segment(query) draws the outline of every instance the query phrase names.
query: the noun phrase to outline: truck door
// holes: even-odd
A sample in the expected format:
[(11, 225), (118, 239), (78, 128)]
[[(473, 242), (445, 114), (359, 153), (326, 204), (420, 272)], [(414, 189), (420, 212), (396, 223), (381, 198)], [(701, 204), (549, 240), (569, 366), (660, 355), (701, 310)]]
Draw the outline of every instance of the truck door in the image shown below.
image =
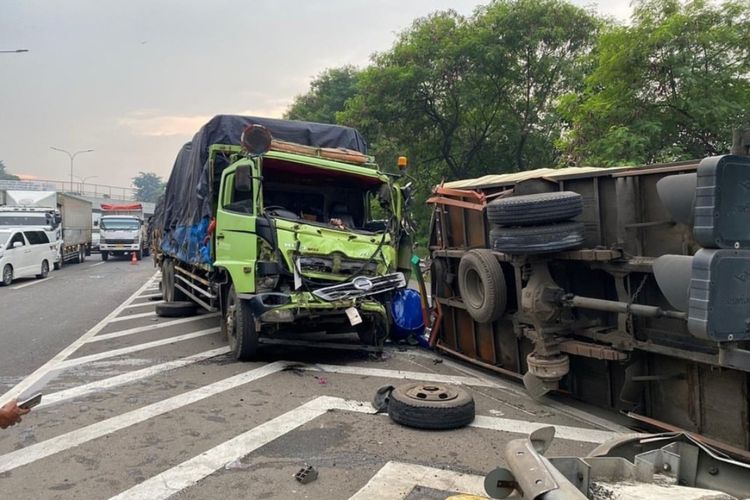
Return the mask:
[(237, 293), (251, 293), (255, 291), (255, 263), (257, 255), (256, 216), (256, 193), (259, 187), (252, 175), (249, 166), (241, 165), (233, 171), (226, 172), (223, 177), (217, 211), (215, 240), (216, 255), (215, 266), (224, 268), (230, 273)]

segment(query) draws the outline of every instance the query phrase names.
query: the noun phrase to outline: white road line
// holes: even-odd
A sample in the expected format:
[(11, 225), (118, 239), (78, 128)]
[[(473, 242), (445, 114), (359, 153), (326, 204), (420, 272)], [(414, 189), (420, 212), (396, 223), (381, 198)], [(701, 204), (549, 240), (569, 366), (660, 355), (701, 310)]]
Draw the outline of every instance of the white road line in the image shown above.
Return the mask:
[(92, 268), (105, 264), (105, 262), (103, 261), (96, 263), (88, 267), (90, 268), (88, 269)]
[[(230, 461), (244, 456), (324, 414), (329, 410), (335, 408), (343, 399), (322, 396), (262, 424), (242, 434), (155, 476), (113, 497), (112, 500), (148, 500), (165, 499), (194, 484), (223, 467)], [(375, 413), (367, 403), (367, 407), (363, 407), (363, 412)], [(0, 473), (2, 470), (2, 457), (0, 457)]]
[(490, 381), (474, 377), (445, 375), (441, 374), (396, 370), (383, 369), (352, 366), (341, 366), (333, 365), (318, 364), (314, 365), (306, 365), (298, 366), (299, 369), (310, 371), (318, 371), (330, 373), (348, 374), (398, 379), (418, 380), (439, 383), (444, 383), (482, 387), (494, 387), (494, 384)]
[(248, 383), (284, 369), (288, 364), (281, 362), (276, 362), (249, 371), (161, 401), (96, 423), (0, 456), (0, 474), (77, 446), (98, 438), (118, 431), (139, 423)]
[(20, 285), (9, 288), (12, 290), (17, 290), (21, 289), (47, 281), (54, 278), (54, 276), (48, 276), (47, 278), (41, 279), (37, 279), (33, 281)]
[(135, 298), (139, 299), (143, 299), (156, 297), (160, 297), (163, 295), (160, 293), (156, 293), (158, 294), (153, 294), (141, 295)]
[(129, 335), (150, 331), (156, 329), (178, 325), (198, 321), (206, 318), (217, 317), (219, 313), (211, 313), (202, 315), (178, 319), (161, 323), (155, 323), (153, 324), (105, 334), (98, 335), (87, 340), (87, 342), (90, 343), (102, 341)]
[(57, 369), (64, 369), (94, 361), (100, 360), (149, 349), (160, 346), (213, 334), (220, 332), (220, 328), (213, 328), (167, 338), (141, 344), (112, 350), (100, 353), (65, 360), (58, 364)]
[(348, 500), (400, 500), (406, 498), (416, 485), (437, 490), (475, 495), (485, 498), (484, 481), (484, 476), (464, 474), (456, 472), (414, 464), (390, 461), (377, 472), (364, 487)]
[(469, 425), (473, 427), (501, 431), (520, 434), (528, 434), (540, 428), (550, 426), (555, 427), (555, 438), (560, 439), (599, 444), (609, 440), (620, 434), (614, 432), (552, 424), (548, 423), (534, 422), (496, 417), (481, 416), (477, 415), (474, 421)]
[(124, 308), (124, 309), (128, 309), (146, 306), (150, 305), (154, 305), (164, 303), (164, 301), (163, 300), (160, 300), (156, 301), (151, 301), (139, 303), (135, 303), (131, 304)]
[(31, 374), (0, 397), (0, 404), (3, 404), (11, 399), (20, 395), (44, 378), (47, 374), (56, 369), (58, 365), (92, 337), (101, 331), (109, 322), (113, 318), (119, 315), (123, 309), (139, 295), (146, 287), (150, 285), (154, 278), (153, 277), (148, 280), (135, 292), (119, 306), (87, 332), (77, 340), (61, 351), (49, 361), (40, 367)]
[(125, 321), (132, 319), (143, 318), (145, 317), (156, 316), (156, 312), (151, 310), (150, 312), (140, 313), (127, 315), (119, 316), (111, 320), (110, 323)]
[(172, 361), (152, 366), (94, 382), (53, 393), (44, 395), (42, 403), (36, 408), (41, 408), (68, 400), (83, 397), (90, 394), (110, 389), (121, 385), (130, 384), (166, 371), (186, 366), (230, 352), (230, 348), (226, 346)]

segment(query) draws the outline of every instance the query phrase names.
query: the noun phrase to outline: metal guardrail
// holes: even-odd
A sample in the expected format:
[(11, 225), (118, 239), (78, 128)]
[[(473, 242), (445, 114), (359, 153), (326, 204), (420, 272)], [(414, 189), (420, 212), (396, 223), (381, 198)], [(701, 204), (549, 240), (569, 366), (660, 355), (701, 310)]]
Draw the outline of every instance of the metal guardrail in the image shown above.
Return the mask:
[(76, 182), (72, 184), (67, 181), (36, 179), (34, 180), (0, 180), (0, 189), (13, 190), (46, 191), (56, 191), (65, 192), (70, 194), (114, 199), (121, 200), (135, 200), (135, 188), (99, 184)]

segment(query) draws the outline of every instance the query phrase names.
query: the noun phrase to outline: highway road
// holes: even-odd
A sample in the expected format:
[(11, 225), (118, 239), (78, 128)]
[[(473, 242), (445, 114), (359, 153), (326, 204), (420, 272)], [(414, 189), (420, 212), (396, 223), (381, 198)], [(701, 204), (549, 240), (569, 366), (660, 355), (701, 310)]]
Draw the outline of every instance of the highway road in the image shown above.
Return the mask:
[[(224, 497), (269, 499), (308, 498), (344, 499), (443, 498), (451, 492), (483, 493), (483, 475), (502, 463), (503, 444), (545, 424), (556, 426), (557, 437), (547, 455), (583, 455), (602, 442), (628, 430), (610, 420), (562, 402), (542, 404), (528, 398), (519, 385), (467, 367), (429, 351), (389, 347), (382, 359), (359, 352), (275, 347), (264, 352), (262, 361), (241, 364), (230, 359), (216, 315), (207, 313), (187, 318), (158, 318), (153, 311), (159, 276), (148, 263), (109, 262), (100, 266), (95, 256), (89, 262), (51, 274), (51, 280), (17, 283), (29, 287), (0, 289), (0, 312), (2, 316), (2, 372), (9, 388), (1, 399), (38, 390), (45, 392), (43, 403), (15, 427), (0, 432), (0, 490), (6, 498), (104, 499), (173, 498), (195, 499)], [(433, 433), (404, 427), (375, 412), (369, 403), (379, 386), (414, 381), (458, 384), (474, 396), (478, 417), (468, 428)], [(307, 464), (316, 467), (320, 477), (308, 484), (297, 483), (292, 476)]]

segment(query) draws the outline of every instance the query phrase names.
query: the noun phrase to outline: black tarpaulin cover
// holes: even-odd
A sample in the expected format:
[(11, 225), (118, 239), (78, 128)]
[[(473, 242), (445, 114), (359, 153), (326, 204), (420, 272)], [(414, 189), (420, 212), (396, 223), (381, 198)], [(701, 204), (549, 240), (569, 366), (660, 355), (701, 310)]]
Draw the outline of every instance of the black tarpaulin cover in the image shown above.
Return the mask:
[[(189, 241), (181, 241), (190, 233), (195, 233), (203, 218), (211, 217), (211, 201), (209, 197), (209, 187), (213, 181), (208, 178), (207, 164), (209, 147), (214, 144), (238, 145), (243, 130), (252, 123), (266, 127), (274, 138), (307, 146), (350, 149), (367, 154), (367, 145), (360, 133), (353, 128), (335, 125), (298, 121), (229, 115), (218, 115), (205, 124), (195, 135), (191, 141), (183, 146), (179, 152), (167, 184), (164, 196), (152, 220), (153, 227), (163, 230), (162, 248), (170, 254), (184, 253), (176, 249), (183, 248), (190, 257), (188, 261), (206, 261), (197, 257), (195, 251), (184, 249)], [(199, 238), (201, 234), (194, 234), (191, 239)], [(178, 229), (180, 234), (169, 234)]]

